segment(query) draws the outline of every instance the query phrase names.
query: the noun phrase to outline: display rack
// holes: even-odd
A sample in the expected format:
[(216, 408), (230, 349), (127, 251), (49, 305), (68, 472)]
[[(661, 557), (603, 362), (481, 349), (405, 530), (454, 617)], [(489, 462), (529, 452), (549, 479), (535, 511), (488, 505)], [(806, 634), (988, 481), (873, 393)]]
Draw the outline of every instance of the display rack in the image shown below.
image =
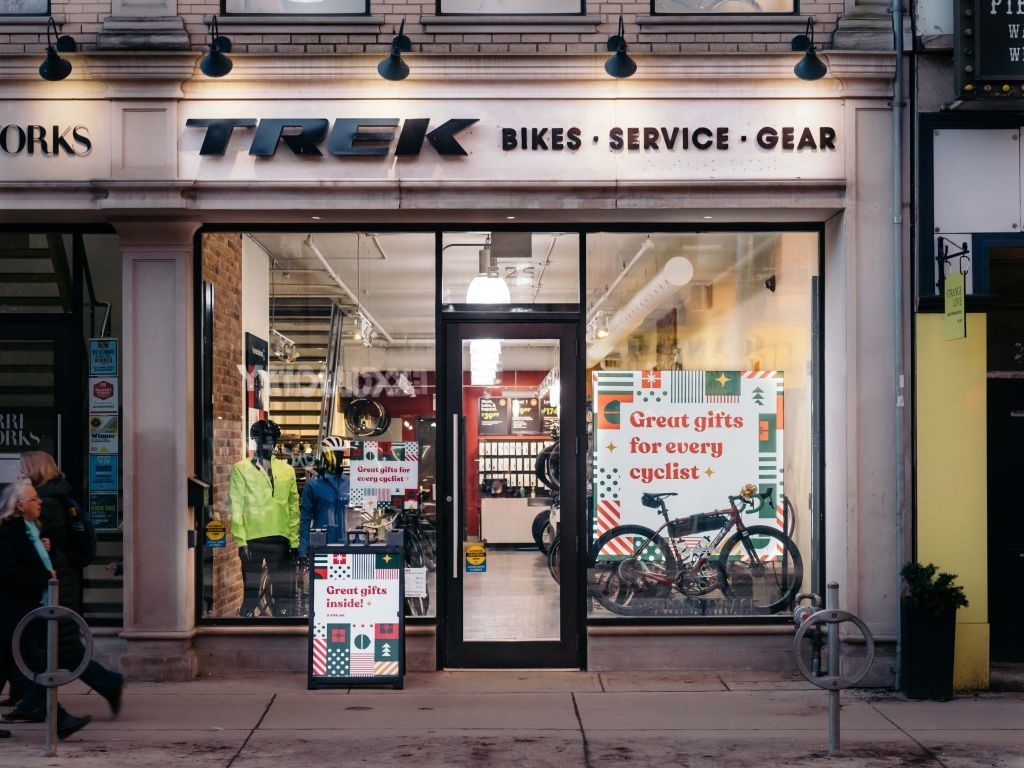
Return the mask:
[(533, 489), (537, 484), (535, 466), (537, 457), (543, 449), (553, 442), (549, 437), (538, 436), (533, 438), (520, 437), (512, 438), (491, 438), (481, 437), (479, 441), (478, 479), (481, 486), (496, 480), (501, 480), (506, 489)]

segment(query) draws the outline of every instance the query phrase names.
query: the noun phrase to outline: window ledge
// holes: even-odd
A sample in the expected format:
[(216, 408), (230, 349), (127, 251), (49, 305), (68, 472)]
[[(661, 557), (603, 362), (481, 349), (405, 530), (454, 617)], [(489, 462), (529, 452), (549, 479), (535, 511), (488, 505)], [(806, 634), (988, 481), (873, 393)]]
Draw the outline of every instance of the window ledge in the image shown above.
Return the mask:
[[(332, 15), (286, 15), (234, 14), (217, 17), (218, 30), (239, 33), (266, 33), (269, 28), (282, 29), (289, 33), (366, 33), (368, 27), (374, 27), (374, 34), (385, 22), (385, 17), (378, 15), (356, 16)], [(204, 16), (204, 24), (210, 24), (211, 16)]]
[[(0, 21), (5, 26), (39, 26), (47, 29), (50, 14), (40, 14), (38, 15), (10, 16), (0, 16)], [(67, 21), (66, 17), (63, 15), (54, 14), (53, 17), (58, 29)]]
[(597, 26), (604, 21), (603, 17), (596, 15), (551, 15), (545, 16), (523, 15), (447, 15), (443, 16), (428, 15), (420, 17), (420, 23), (425, 31), (470, 33), (475, 32), (487, 33), (553, 31), (553, 32), (578, 31), (584, 27), (588, 31), (597, 31)]
[(722, 29), (734, 30), (738, 27), (756, 28), (756, 32), (796, 34), (804, 32), (806, 25), (806, 18), (793, 14), (754, 14), (706, 15), (692, 14), (694, 15), (679, 15), (637, 16), (636, 21), (642, 33), (701, 32), (710, 32)]

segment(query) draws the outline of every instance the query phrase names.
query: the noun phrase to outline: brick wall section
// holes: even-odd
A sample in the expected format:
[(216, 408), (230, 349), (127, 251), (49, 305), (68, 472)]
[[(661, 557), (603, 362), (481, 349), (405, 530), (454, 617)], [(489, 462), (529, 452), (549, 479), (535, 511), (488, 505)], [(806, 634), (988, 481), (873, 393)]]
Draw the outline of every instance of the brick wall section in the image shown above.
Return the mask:
[[(203, 236), (202, 268), (203, 280), (212, 284), (214, 289), (213, 363), (212, 367), (213, 389), (213, 514), (230, 527), (228, 492), (231, 466), (244, 455), (245, 408), (238, 365), (244, 360), (241, 322), (242, 242), (240, 233), (208, 233)], [(209, 567), (204, 569), (204, 614), (213, 617), (236, 616), (241, 604), (243, 588), (237, 549), (229, 537), (228, 544), (224, 549), (212, 549), (212, 575)]]
[[(425, 30), (420, 19), (436, 15), (434, 2), (370, 2), (371, 15), (385, 19), (379, 26), (347, 25), (344, 16), (325, 24), (317, 17), (323, 32), (294, 31), (267, 16), (257, 23), (265, 30), (242, 32), (221, 27), (220, 31), (232, 40), (232, 53), (274, 54), (386, 54), (403, 18), (406, 22), (405, 33), (412, 41), (413, 53), (501, 54), (562, 53), (606, 54), (607, 37), (617, 33), (618, 15), (624, 15), (625, 35), (631, 52), (681, 53), (694, 52), (788, 51), (792, 35), (760, 29), (756, 15), (727, 20), (736, 31), (707, 30), (698, 25), (670, 31), (649, 27), (644, 31), (636, 22), (637, 17), (651, 15), (649, 2), (587, 3), (587, 15), (602, 19), (596, 27), (551, 19), (550, 24), (533, 26), (527, 31), (509, 31), (508, 26), (483, 23), (455, 32)], [(53, 13), (65, 19), (59, 31), (75, 38), (79, 52), (96, 51), (96, 40), (106, 18), (111, 16), (110, 4), (70, 3), (53, 6)], [(37, 31), (33, 25), (7, 25), (0, 16), (0, 54), (44, 53), (47, 39), (45, 17), (40, 17)], [(178, 3), (178, 10), (190, 36), (190, 49), (200, 53), (209, 45), (209, 30), (203, 19), (220, 13), (220, 2)], [(809, 16), (816, 18), (815, 39), (819, 48), (826, 47), (844, 4), (813, 0), (800, 3), (800, 14), (792, 20), (795, 29)], [(677, 17), (685, 25), (686, 17)]]

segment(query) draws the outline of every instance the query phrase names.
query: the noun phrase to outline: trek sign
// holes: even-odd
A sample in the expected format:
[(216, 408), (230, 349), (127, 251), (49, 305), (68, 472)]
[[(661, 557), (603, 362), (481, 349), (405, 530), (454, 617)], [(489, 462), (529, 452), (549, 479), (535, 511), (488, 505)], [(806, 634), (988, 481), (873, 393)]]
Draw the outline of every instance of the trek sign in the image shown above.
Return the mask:
[[(336, 156), (378, 156), (392, 154), (397, 157), (418, 156), (426, 140), (440, 156), (465, 156), (469, 154), (456, 138), (457, 134), (476, 123), (478, 119), (448, 119), (429, 132), (430, 118), (410, 118), (403, 121), (396, 117), (378, 118), (336, 118), (331, 126), (326, 118), (267, 118), (187, 119), (187, 127), (206, 129), (199, 155), (223, 156), (236, 129), (254, 130), (247, 154), (260, 157), (272, 157), (283, 142), (297, 156), (322, 156), (324, 152)], [(606, 135), (607, 147), (613, 150), (728, 150), (733, 137), (726, 126), (645, 126), (613, 126)], [(837, 132), (831, 125), (803, 126), (760, 126), (750, 138), (761, 150), (836, 151)], [(501, 150), (576, 151), (583, 147), (583, 130), (577, 126), (500, 128)], [(744, 133), (734, 140), (748, 142), (748, 136)], [(601, 143), (601, 136), (594, 135), (593, 144)]]
[(178, 170), (183, 178), (205, 181), (255, 182), (292, 180), (320, 184), (327, 182), (534, 183), (600, 183), (608, 180), (641, 182), (706, 180), (844, 179), (848, 117), (842, 101), (770, 99), (719, 100), (639, 99), (519, 99), (486, 98), (440, 103), (435, 100), (377, 101), (239, 101), (183, 103), (179, 113)]

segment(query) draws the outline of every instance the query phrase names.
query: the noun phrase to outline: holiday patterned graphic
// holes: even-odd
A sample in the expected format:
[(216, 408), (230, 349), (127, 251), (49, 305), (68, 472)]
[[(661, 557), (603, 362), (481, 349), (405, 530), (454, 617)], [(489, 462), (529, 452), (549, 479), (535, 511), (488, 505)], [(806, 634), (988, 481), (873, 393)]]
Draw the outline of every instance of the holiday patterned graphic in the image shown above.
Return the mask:
[(402, 557), (399, 551), (373, 547), (352, 547), (343, 552), (315, 550), (312, 554), (310, 672), (312, 677), (331, 678), (372, 679), (401, 675), (402, 659), (401, 625), (403, 606), (401, 583)]
[[(719, 508), (746, 483), (755, 483), (761, 491), (772, 489), (775, 500), (783, 498), (783, 373), (779, 371), (595, 371), (594, 380), (595, 455), (593, 477), (597, 513), (592, 534), (595, 538), (617, 525), (638, 524), (656, 529), (663, 522), (657, 512), (640, 504), (642, 493), (679, 493), (669, 501), (670, 515), (678, 517)], [(627, 555), (634, 544), (624, 538), (612, 544)], [(757, 522), (771, 524), (777, 520), (777, 510), (764, 510), (767, 518)]]
[(381, 503), (390, 503), (397, 499), (415, 503), (419, 484), (419, 444), (415, 442), (357, 441), (352, 443), (350, 463), (350, 506), (361, 509), (369, 505), (375, 506)]

